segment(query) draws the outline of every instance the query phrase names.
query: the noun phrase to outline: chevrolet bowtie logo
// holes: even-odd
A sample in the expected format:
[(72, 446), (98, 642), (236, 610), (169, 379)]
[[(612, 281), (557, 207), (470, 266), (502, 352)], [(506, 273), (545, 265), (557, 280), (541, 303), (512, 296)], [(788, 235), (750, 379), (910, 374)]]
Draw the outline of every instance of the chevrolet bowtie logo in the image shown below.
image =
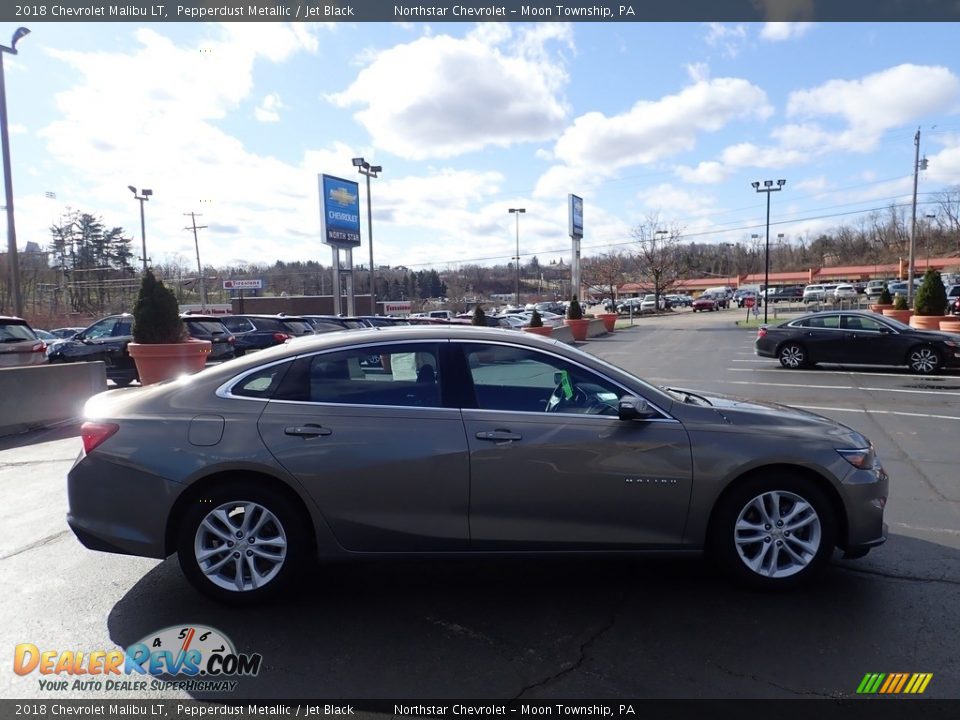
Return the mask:
[(329, 195), (332, 200), (341, 205), (349, 205), (354, 203), (358, 196), (345, 188), (340, 187), (340, 188), (331, 189)]

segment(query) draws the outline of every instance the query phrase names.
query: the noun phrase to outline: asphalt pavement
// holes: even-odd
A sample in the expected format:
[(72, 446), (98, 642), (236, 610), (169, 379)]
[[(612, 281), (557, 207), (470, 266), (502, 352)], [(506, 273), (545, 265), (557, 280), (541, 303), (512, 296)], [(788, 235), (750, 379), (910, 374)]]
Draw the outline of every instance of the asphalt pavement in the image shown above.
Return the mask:
[[(888, 543), (859, 561), (835, 560), (821, 581), (797, 593), (771, 594), (745, 591), (718, 577), (700, 559), (662, 560), (615, 558), (372, 561), (323, 567), (283, 604), (253, 609), (224, 609), (194, 592), (181, 575), (175, 558), (159, 561), (97, 553), (83, 549), (66, 527), (65, 475), (80, 449), (75, 426), (0, 440), (0, 578), (6, 593), (0, 609), (0, 646), (7, 655), (0, 666), (0, 698), (54, 698), (39, 687), (37, 674), (20, 677), (10, 671), (14, 645), (28, 642), (47, 649), (95, 651), (124, 647), (163, 627), (199, 622), (223, 630), (242, 651), (262, 653), (265, 665), (257, 677), (243, 679), (233, 697), (252, 698), (715, 698), (850, 697), (866, 672), (933, 672), (925, 697), (960, 698), (960, 662), (955, 647), (960, 618), (960, 481), (956, 472), (960, 423), (960, 373), (921, 378), (897, 371), (835, 368), (791, 372), (753, 354), (754, 331), (733, 326), (743, 311), (697, 314), (686, 311), (641, 320), (633, 327), (582, 346), (650, 381), (796, 405), (833, 417), (872, 438), (893, 480), (886, 514), (892, 530)], [(111, 698), (209, 697), (182, 691), (112, 692)], [(79, 689), (55, 697), (90, 697)]]

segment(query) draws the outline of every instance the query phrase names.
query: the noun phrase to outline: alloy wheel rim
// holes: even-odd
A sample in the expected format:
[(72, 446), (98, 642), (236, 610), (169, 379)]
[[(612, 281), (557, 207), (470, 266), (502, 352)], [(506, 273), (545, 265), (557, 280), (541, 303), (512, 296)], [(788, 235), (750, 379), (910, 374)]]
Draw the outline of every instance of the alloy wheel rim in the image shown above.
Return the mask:
[(237, 592), (248, 592), (263, 587), (273, 580), (283, 567), (287, 554), (287, 537), (281, 522), (271, 511), (258, 503), (247, 501), (232, 501), (216, 507), (204, 517), (196, 532), (194, 546), (195, 558), (200, 569), (210, 582), (222, 589)]
[(739, 558), (753, 573), (770, 578), (784, 578), (803, 571), (813, 560), (820, 548), (822, 531), (820, 519), (814, 507), (806, 500), (795, 493), (784, 491), (769, 491), (753, 498), (743, 507), (737, 518), (734, 529), (734, 540)]
[(799, 367), (803, 360), (803, 352), (798, 346), (787, 346), (782, 352), (782, 359), (784, 364), (792, 368)]
[(911, 355), (911, 365), (914, 370), (926, 373), (932, 372), (937, 367), (937, 358), (933, 351), (927, 348), (914, 351)]

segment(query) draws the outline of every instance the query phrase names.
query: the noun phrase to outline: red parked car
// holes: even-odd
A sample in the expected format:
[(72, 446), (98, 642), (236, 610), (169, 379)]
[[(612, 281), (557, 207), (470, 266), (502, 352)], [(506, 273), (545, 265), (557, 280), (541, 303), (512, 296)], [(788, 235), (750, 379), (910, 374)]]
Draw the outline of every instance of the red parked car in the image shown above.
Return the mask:
[(716, 299), (710, 296), (704, 295), (694, 300), (691, 307), (693, 312), (702, 311), (714, 311), (718, 310), (718, 303)]

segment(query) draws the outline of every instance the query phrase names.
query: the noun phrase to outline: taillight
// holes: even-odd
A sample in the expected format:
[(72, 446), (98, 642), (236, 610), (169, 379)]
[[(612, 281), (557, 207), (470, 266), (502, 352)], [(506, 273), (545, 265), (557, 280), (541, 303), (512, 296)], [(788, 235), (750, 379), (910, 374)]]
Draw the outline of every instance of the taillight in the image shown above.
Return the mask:
[(765, 337), (767, 333), (767, 329), (765, 327), (761, 327), (758, 329), (758, 333), (757, 338), (759, 339)]
[(275, 342), (280, 343), (285, 342), (292, 337), (287, 334), (280, 332), (273, 333), (273, 338)]
[(235, 338), (234, 336), (230, 336), (227, 338), (227, 342), (231, 344), (235, 343)]
[(38, 345), (37, 345), (32, 348), (32, 352), (45, 352), (47, 348), (46, 342), (40, 341)]
[(119, 430), (118, 424), (99, 422), (84, 422), (81, 427), (81, 435), (83, 444), (84, 452), (88, 454)]

